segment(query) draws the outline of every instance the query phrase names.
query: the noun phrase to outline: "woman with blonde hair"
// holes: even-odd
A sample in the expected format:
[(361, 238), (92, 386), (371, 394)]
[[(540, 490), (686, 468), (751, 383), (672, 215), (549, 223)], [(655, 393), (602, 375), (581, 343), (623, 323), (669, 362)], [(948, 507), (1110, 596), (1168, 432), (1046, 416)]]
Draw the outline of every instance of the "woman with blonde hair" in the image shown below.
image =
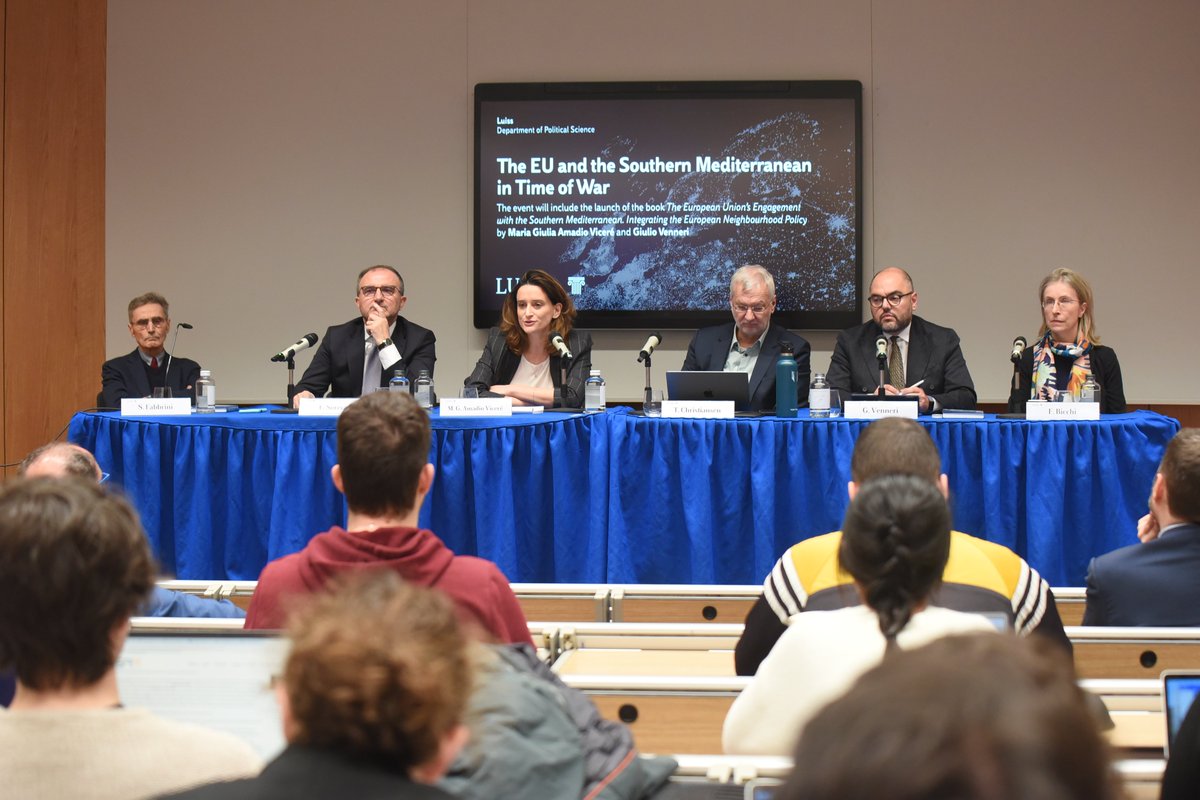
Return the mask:
[(1038, 341), (1023, 352), (1019, 364), (1019, 386), (1010, 394), (1009, 411), (1023, 412), (1029, 399), (1055, 400), (1064, 394), (1077, 401), (1089, 376), (1100, 386), (1101, 412), (1106, 413), (1123, 413), (1126, 409), (1120, 366), (1114, 350), (1102, 345), (1095, 324), (1093, 292), (1087, 280), (1072, 270), (1059, 268), (1040, 281), (1039, 294), (1043, 318)]

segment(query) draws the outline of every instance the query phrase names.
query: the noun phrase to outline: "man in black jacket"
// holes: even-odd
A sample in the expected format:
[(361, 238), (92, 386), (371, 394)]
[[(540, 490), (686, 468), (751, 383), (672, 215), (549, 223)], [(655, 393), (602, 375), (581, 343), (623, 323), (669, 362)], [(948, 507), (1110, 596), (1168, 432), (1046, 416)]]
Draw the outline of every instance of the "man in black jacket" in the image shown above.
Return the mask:
[(190, 397), (194, 384), (199, 379), (200, 365), (189, 359), (173, 357), (165, 351), (165, 342), (171, 327), (168, 302), (162, 295), (150, 292), (134, 298), (128, 305), (129, 331), (138, 346), (131, 353), (106, 361), (102, 367), (102, 389), (98, 403), (105, 408), (119, 408), (122, 398), (140, 398), (150, 396), (154, 388), (169, 387), (175, 396)]
[(396, 369), (403, 369), (410, 382), (414, 382), (422, 369), (433, 376), (435, 356), (435, 337), (432, 331), (411, 322), (399, 315), (406, 303), (403, 278), (395, 268), (382, 264), (363, 269), (357, 278), (356, 301), (360, 316), (346, 323), (330, 327), (299, 383), (293, 401), (296, 406), (301, 398), (325, 395), (327, 389), (332, 397), (357, 397), (386, 385)]

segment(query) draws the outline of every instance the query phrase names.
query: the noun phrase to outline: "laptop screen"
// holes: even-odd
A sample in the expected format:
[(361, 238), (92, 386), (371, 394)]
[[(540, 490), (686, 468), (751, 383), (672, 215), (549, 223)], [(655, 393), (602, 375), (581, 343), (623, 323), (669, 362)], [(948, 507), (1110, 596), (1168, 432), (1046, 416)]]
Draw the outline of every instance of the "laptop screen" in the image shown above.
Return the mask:
[(668, 371), (666, 375), (667, 391), (670, 400), (693, 401), (716, 400), (733, 400), (737, 411), (743, 411), (749, 409), (749, 375), (743, 372), (707, 371)]
[(1165, 744), (1165, 754), (1169, 754), (1184, 718), (1200, 693), (1200, 672), (1184, 671), (1168, 671), (1163, 673), (1163, 699), (1167, 733)]

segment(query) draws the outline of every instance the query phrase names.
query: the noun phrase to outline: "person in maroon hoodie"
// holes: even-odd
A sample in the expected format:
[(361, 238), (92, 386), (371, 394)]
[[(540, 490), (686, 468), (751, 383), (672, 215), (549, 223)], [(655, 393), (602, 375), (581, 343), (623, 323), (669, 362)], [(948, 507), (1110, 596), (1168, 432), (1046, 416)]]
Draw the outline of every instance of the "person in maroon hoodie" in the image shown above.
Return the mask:
[(481, 629), (483, 640), (504, 643), (532, 643), (526, 620), (508, 581), (495, 564), (482, 558), (455, 555), (433, 532), (418, 528), (418, 514), (434, 478), (434, 467), (428, 461), (431, 434), (429, 416), (410, 396), (400, 393), (378, 392), (366, 395), (346, 408), (337, 422), (338, 463), (330, 472), (335, 487), (345, 495), (349, 511), (346, 530), (337, 527), (315, 535), (301, 551), (278, 559), (265, 566), (249, 606), (245, 628), (274, 629), (283, 627), (291, 606), (289, 599), (319, 590), (333, 577), (347, 571), (384, 568), (394, 570), (406, 581), (443, 591), (452, 599), (462, 621)]

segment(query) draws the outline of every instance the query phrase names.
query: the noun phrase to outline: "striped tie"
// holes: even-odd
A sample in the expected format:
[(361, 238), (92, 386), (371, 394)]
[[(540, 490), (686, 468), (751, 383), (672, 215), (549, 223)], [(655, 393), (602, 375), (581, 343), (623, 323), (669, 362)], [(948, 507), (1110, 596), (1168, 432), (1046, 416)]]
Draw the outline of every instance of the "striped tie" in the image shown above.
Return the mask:
[(898, 343), (900, 336), (894, 335), (890, 337), (890, 343), (888, 351), (889, 375), (889, 381), (891, 385), (898, 389), (905, 388), (905, 372), (903, 360)]

